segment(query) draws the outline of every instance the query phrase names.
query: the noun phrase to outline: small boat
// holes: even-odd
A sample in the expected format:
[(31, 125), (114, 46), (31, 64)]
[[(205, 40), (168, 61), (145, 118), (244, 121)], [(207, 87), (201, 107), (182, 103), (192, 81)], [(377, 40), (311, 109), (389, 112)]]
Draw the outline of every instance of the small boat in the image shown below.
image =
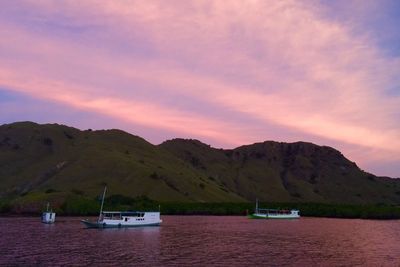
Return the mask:
[(46, 211), (42, 213), (42, 223), (51, 224), (55, 222), (56, 213), (51, 210), (49, 212), (49, 203), (47, 203), (47, 207)]
[(129, 211), (103, 211), (104, 198), (106, 191), (106, 187), (105, 187), (102, 200), (99, 217), (97, 221), (81, 220), (82, 223), (88, 228), (124, 228), (128, 227), (149, 226), (159, 226), (162, 221), (160, 218), (160, 211), (156, 212)]
[(258, 200), (256, 200), (256, 206), (255, 211), (254, 213), (249, 215), (248, 217), (254, 219), (293, 219), (300, 218), (299, 210), (293, 209), (289, 210), (279, 209), (262, 209), (258, 207)]

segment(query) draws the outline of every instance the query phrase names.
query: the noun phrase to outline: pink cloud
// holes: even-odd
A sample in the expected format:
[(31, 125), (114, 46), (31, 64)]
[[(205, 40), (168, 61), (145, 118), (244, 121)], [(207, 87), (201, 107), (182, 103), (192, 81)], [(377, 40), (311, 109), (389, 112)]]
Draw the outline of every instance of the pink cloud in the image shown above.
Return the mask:
[[(64, 2), (61, 10), (59, 5), (49, 1), (28, 1), (33, 23), (55, 25), (51, 31), (35, 31), (20, 24), (6, 21), (0, 25), (1, 40), (0, 47), (4, 52), (0, 62), (0, 85), (40, 98), (44, 98), (70, 105), (75, 108), (94, 111), (130, 122), (179, 132), (233, 145), (280, 138), (278, 133), (264, 131), (265, 127), (256, 124), (274, 125), (298, 132), (299, 140), (304, 136), (330, 143), (342, 143), (344, 152), (348, 151), (353, 159), (368, 162), (361, 150), (371, 158), (383, 161), (388, 158), (400, 159), (400, 126), (398, 122), (400, 97), (386, 94), (400, 69), (400, 59), (385, 57), (367, 36), (354, 35), (351, 26), (325, 19), (321, 15), (322, 6), (290, 0), (284, 1), (206, 1), (196, 2), (178, 1)], [(89, 26), (88, 31), (78, 36), (55, 34), (56, 30), (64, 31), (56, 22), (60, 12), (65, 19), (63, 26)], [(231, 111), (248, 119), (223, 118)], [(161, 95), (168, 95), (175, 100), (176, 106), (162, 99)], [(204, 103), (203, 110), (188, 107), (193, 100), (193, 104)], [(206, 108), (210, 107), (221, 115), (217, 117)], [(185, 109), (179, 104), (180, 98), (187, 102)], [(360, 151), (349, 148), (346, 144), (360, 147)], [(142, 52), (141, 44), (151, 50)]]
[[(4, 85), (16, 91), (29, 94), (33, 96), (66, 104), (75, 108), (95, 112), (117, 118), (128, 123), (132, 122), (138, 124), (164, 129), (171, 130), (185, 134), (207, 138), (211, 140), (223, 140), (223, 144), (236, 145), (241, 141), (239, 136), (230, 137), (223, 135), (224, 129), (233, 128), (227, 123), (210, 119), (197, 114), (176, 110), (172, 107), (154, 105), (150, 103), (145, 103), (139, 102), (134, 99), (125, 100), (120, 98), (97, 96), (85, 92), (89, 87), (82, 88), (71, 83), (65, 84), (59, 81), (45, 80), (38, 79), (33, 76), (27, 77), (26, 75), (20, 76), (0, 70), (0, 84)], [(35, 89), (33, 92), (31, 88)]]

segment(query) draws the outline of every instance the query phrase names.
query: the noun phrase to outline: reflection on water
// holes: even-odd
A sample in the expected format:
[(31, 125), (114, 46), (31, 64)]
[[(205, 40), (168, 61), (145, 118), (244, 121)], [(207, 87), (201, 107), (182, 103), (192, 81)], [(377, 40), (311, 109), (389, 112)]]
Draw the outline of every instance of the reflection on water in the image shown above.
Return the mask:
[(340, 266), (400, 266), (400, 221), (349, 220), (339, 219), (303, 218), (296, 220), (250, 220), (244, 217), (188, 216), (163, 216), (163, 223), (161, 227), (151, 227), (112, 229), (85, 229), (78, 218), (59, 218), (54, 225), (42, 224), (39, 218), (0, 218), (0, 265), (96, 265), (179, 266), (240, 266), (249, 265), (280, 266), (285, 265)]

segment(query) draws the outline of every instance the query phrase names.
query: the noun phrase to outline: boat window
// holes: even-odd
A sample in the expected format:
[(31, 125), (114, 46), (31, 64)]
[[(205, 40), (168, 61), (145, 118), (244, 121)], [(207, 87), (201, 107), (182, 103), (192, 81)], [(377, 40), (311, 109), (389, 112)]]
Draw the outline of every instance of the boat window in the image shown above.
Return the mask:
[(135, 217), (139, 217), (140, 215), (140, 213), (136, 212), (124, 212), (123, 211), (122, 216)]

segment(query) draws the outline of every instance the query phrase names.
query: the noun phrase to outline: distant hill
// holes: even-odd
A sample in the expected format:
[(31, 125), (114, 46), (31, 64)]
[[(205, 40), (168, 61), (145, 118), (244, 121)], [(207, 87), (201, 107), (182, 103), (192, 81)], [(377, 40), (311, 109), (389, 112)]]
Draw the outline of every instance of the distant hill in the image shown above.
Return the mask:
[(320, 146), (310, 143), (301, 142), (291, 143), (281, 143), (270, 141), (243, 146), (231, 150), (215, 149), (196, 140), (176, 139), (164, 142), (161, 146), (194, 167), (202, 171), (211, 180), (223, 185), (227, 189), (236, 193), (247, 200), (258, 198), (264, 201), (287, 202), (351, 203), (355, 204), (376, 203), (400, 203), (400, 180), (386, 177), (378, 177), (360, 170), (355, 163), (348, 160), (338, 151), (330, 147)]
[(29, 121), (0, 125), (0, 198), (25, 198), (38, 196), (42, 197), (64, 198), (70, 195), (78, 195), (94, 197), (100, 193), (106, 183), (110, 194), (118, 194), (132, 197), (145, 196), (151, 199), (161, 201), (198, 202), (240, 202), (253, 201), (257, 198), (263, 201), (290, 202), (349, 203), (355, 204), (372, 203), (400, 204), (400, 180), (380, 177), (364, 172), (335, 149), (303, 142), (291, 143), (281, 143), (269, 141), (226, 150), (213, 148), (196, 140), (173, 139), (156, 146), (137, 136), (118, 130), (83, 131), (62, 125), (54, 124), (40, 125)]

